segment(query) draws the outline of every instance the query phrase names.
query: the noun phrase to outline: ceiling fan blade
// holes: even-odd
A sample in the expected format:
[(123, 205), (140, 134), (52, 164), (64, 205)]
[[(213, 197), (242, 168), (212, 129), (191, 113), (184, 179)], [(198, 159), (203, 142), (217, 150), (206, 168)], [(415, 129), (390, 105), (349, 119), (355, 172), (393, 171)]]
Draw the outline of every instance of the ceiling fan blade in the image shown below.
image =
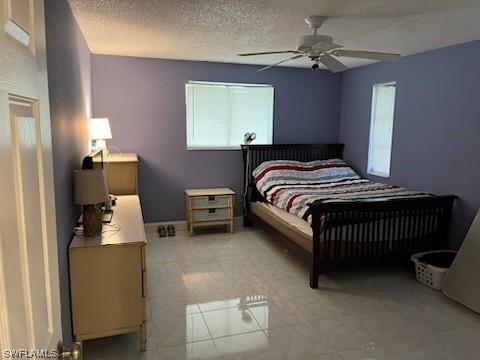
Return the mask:
[(299, 54), (301, 55), (296, 55), (283, 60), (278, 62), (271, 65), (266, 66), (257, 70), (257, 72), (259, 72), (267, 70), (271, 68), (287, 61), (294, 60), (306, 56), (303, 54)]
[(331, 53), (335, 56), (345, 57), (349, 57), (367, 59), (383, 61), (395, 61), (400, 58), (400, 54), (389, 53), (377, 52), (366, 51), (346, 50), (336, 50)]
[(324, 65), (331, 71), (335, 73), (343, 71), (347, 69), (347, 67), (342, 63), (336, 59), (329, 55), (323, 55), (318, 58), (318, 61)]
[(282, 51), (274, 51), (262, 52), (250, 53), (246, 53), (236, 54), (239, 56), (247, 56), (264, 55), (273, 54), (292, 53), (299, 53), (299, 51), (293, 50), (286, 50)]
[(336, 49), (343, 47), (343, 45), (336, 44), (332, 42), (322, 41), (319, 42), (312, 46), (312, 49), (316, 51), (320, 51), (324, 52)]

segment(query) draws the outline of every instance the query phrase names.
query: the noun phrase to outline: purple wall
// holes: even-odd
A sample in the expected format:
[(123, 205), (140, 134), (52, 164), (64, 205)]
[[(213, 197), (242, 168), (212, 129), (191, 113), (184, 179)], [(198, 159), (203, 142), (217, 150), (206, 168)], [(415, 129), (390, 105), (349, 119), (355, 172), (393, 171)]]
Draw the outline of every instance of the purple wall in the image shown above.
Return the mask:
[(339, 76), (325, 71), (314, 73), (307, 69), (278, 68), (259, 74), (254, 66), (95, 55), (91, 58), (90, 53), (66, 0), (46, 0), (47, 55), (53, 148), (63, 335), (67, 344), (71, 339), (71, 327), (67, 251), (78, 210), (72, 203), (72, 170), (79, 167), (81, 159), (88, 150), (87, 120), (91, 111), (91, 88), (95, 116), (106, 116), (110, 118), (114, 138), (109, 145), (118, 147), (125, 152), (137, 152), (140, 156), (140, 189), (145, 220), (149, 222), (184, 218), (183, 190), (188, 187), (230, 186), (240, 194), (242, 190), (242, 164), (240, 151), (186, 151), (184, 84), (189, 80), (272, 83), (275, 87), (274, 142), (279, 143), (340, 142), (346, 143), (346, 158), (365, 175), (367, 159), (371, 98), (371, 88), (375, 82), (397, 80), (397, 93), (391, 177), (388, 182), (437, 193), (451, 193), (461, 196), (456, 205), (452, 238), (454, 247), (461, 241), (480, 203), (480, 171), (477, 166), (478, 140), (480, 133), (480, 102), (477, 98), (480, 85), (480, 42), (474, 42), (407, 57), (394, 64), (376, 64), (348, 71)]
[(72, 171), (79, 168), (82, 158), (88, 151), (88, 130), (87, 126), (91, 111), (91, 59), (89, 50), (66, 0), (46, 0), (45, 5), (48, 77), (51, 121), (53, 153), (58, 245), (60, 286), (62, 313), (63, 341), (69, 343), (72, 337), (71, 325), (67, 250), (79, 210), (72, 202)]
[[(451, 246), (456, 247), (461, 242), (480, 204), (480, 170), (479, 165), (480, 113), (479, 91), (480, 87), (480, 41), (476, 41), (406, 57), (395, 63), (383, 63), (371, 65), (348, 71), (343, 74), (340, 131), (340, 141), (346, 144), (345, 155), (347, 160), (365, 175), (367, 164), (372, 85), (377, 82), (396, 81), (397, 85), (391, 171), (391, 176), (388, 182), (430, 192), (441, 194), (454, 194), (460, 197), (455, 206), (451, 240)], [(384, 181), (383, 177), (374, 180)]]
[[(108, 146), (118, 146), (122, 152), (137, 152), (141, 159), (139, 175), (142, 206), (146, 222), (185, 219), (184, 189), (191, 187), (204, 187), (227, 186), (233, 188), (239, 196), (242, 192), (242, 163), (240, 151), (186, 151), (185, 87), (185, 83), (190, 80), (259, 83), (273, 84), (275, 91), (274, 126), (274, 142), (279, 143), (295, 143), (336, 142), (338, 138), (338, 123), (340, 104), (340, 88), (341, 76), (325, 71), (313, 72), (308, 69), (278, 68), (258, 74), (255, 66), (202, 62), (166, 60), (114, 56), (92, 55), (92, 79), (94, 116), (99, 117), (110, 117), (113, 139)], [(237, 206), (241, 207), (241, 197), (237, 196)]]

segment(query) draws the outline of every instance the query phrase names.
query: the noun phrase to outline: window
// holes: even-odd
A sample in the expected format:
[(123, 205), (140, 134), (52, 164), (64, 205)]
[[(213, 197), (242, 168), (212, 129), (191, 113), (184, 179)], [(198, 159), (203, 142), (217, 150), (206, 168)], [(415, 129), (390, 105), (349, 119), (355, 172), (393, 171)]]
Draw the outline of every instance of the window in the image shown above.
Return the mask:
[(244, 134), (248, 132), (257, 134), (253, 144), (271, 144), (273, 136), (273, 87), (269, 85), (201, 82), (187, 82), (186, 88), (187, 149), (239, 149), (244, 142)]
[(389, 83), (375, 84), (373, 88), (372, 99), (371, 117), (368, 160), (368, 166), (367, 173), (384, 177), (389, 177), (390, 173), (393, 128), (396, 85), (394, 81)]

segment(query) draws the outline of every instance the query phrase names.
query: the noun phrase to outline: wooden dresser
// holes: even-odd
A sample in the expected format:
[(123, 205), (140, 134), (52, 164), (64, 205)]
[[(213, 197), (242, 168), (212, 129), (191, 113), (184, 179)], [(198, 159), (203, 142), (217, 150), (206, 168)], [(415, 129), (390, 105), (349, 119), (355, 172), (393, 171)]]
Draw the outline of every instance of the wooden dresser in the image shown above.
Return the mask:
[(79, 341), (138, 331), (141, 351), (146, 350), (146, 300), (147, 292), (145, 250), (146, 238), (139, 197), (135, 195), (129, 196), (119, 196), (113, 214), (112, 223), (103, 225), (102, 233), (99, 237), (86, 238), (80, 235), (74, 236), (69, 248), (70, 281), (74, 339)]
[(186, 201), (186, 215), (188, 227), (191, 235), (193, 235), (193, 228), (199, 226), (230, 225), (230, 232), (233, 233), (234, 225), (234, 208), (235, 192), (228, 188), (207, 188), (203, 189), (185, 189)]
[[(107, 181), (109, 194), (117, 195), (131, 195), (138, 194), (138, 156), (134, 153), (110, 153), (104, 160), (105, 173)], [(95, 163), (93, 167), (98, 167), (100, 163)]]

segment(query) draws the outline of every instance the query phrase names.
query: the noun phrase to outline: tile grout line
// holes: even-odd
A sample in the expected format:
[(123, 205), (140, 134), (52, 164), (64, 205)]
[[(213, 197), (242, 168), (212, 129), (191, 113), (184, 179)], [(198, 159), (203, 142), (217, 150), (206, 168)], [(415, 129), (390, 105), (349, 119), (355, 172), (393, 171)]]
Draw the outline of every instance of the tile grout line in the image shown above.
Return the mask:
[[(201, 315), (206, 327), (208, 332), (210, 336), (210, 340), (212, 341), (217, 357), (221, 357), (220, 356), (219, 352), (217, 348), (217, 344), (216, 344), (214, 339), (212, 335), (212, 333), (204, 316), (203, 312), (201, 312), (200, 313)], [(201, 309), (199, 305), (199, 310), (201, 311)], [(198, 304), (197, 305), (198, 307)]]
[[(307, 324), (312, 326), (312, 323), (307, 320), (303, 322), (291, 324), (276, 327), (272, 329), (269, 328), (263, 329), (259, 326), (260, 330), (254, 330), (240, 333), (240, 334), (225, 335), (214, 338), (211, 331), (206, 322), (205, 318), (205, 314), (211, 311), (216, 311), (228, 309), (235, 308), (235, 306), (218, 309), (214, 309), (207, 311), (203, 311), (199, 308), (197, 314), (201, 313), (202, 315), (201, 320), (202, 318), (207, 328), (209, 339), (197, 340), (192, 342), (186, 343), (186, 342), (179, 345), (170, 345), (158, 346), (156, 336), (152, 339), (154, 342), (156, 352), (160, 349), (177, 346), (181, 347), (186, 345), (184, 344), (190, 344), (203, 341), (213, 341), (215, 351), (217, 357), (219, 356), (217, 346), (215, 340), (224, 338), (250, 334), (261, 331), (266, 336), (276, 329), (284, 328), (293, 327), (300, 324)], [(421, 310), (421, 314), (426, 313), (424, 314), (428, 316), (430, 314), (425, 312), (425, 303), (430, 297), (424, 295), (421, 290), (419, 294), (416, 290), (412, 296), (406, 296), (405, 300), (403, 297), (398, 299), (398, 304), (408, 304), (408, 309), (412, 308), (412, 310), (418, 309)], [(250, 288), (254, 289), (258, 288), (259, 289), (263, 288), (262, 283), (270, 281), (267, 276), (259, 278), (260, 283), (256, 285), (252, 283), (257, 281), (253, 279), (247, 281), (244, 285), (239, 285), (236, 281), (231, 278), (228, 278), (228, 284), (232, 285), (235, 290), (233, 293), (234, 295), (237, 291), (240, 294), (249, 293)], [(354, 313), (349, 313), (345, 315), (339, 315), (332, 318), (326, 319), (319, 319), (314, 321), (314, 322), (318, 321), (336, 319), (340, 319), (346, 316), (352, 317), (365, 315), (375, 313), (383, 314), (383, 311), (373, 307), (371, 308), (367, 300), (365, 310), (366, 309), (369, 309), (369, 311), (364, 311), (364, 304), (359, 304), (363, 306), (357, 307), (355, 305)], [(419, 335), (410, 334), (410, 336), (396, 336), (392, 336), (392, 334), (389, 333), (384, 336), (379, 335), (377, 338), (382, 341), (375, 341), (376, 344), (384, 345), (388, 344), (392, 341), (396, 342), (403, 339), (416, 339)], [(181, 267), (181, 274), (185, 273), (183, 268), (189, 263), (185, 260), (189, 256), (180, 256), (180, 254), (175, 251), (175, 257), (174, 261)], [(371, 291), (366, 291), (369, 289), (364, 289), (364, 293), (368, 295), (365, 296), (376, 296), (389, 295), (393, 292), (389, 292), (388, 288), (381, 288), (374, 294), (372, 294)], [(423, 324), (423, 318), (422, 318), (419, 325), (417, 332), (421, 331), (422, 335), (424, 333), (430, 335), (434, 334), (433, 330), (428, 330), (430, 329), (427, 325)], [(340, 352), (350, 351), (346, 349), (337, 351), (332, 345), (332, 342), (328, 341), (326, 342), (332, 347), (332, 352), (327, 353), (321, 355), (333, 354), (333, 353), (337, 354), (339, 358), (345, 358), (340, 355)], [(388, 314), (395, 311), (396, 307), (395, 303), (388, 303), (385, 307), (386, 314)], [(370, 348), (364, 344), (350, 348), (353, 350), (361, 350), (363, 351)], [(215, 245), (207, 241), (204, 245), (209, 247), (211, 255), (216, 253), (213, 249), (215, 249)], [(284, 288), (291, 292), (295, 292), (295, 286), (290, 289), (291, 281), (286, 281), (281, 284), (287, 284), (287, 287)], [(213, 264), (218, 265), (220, 264), (220, 256), (214, 255), (212, 257)], [(194, 296), (191, 290), (193, 288), (188, 288), (189, 293), (192, 295), (192, 301), (193, 299), (198, 307), (198, 298)], [(350, 309), (350, 303), (346, 302), (339, 307), (342, 309)], [(152, 315), (154, 307), (155, 308), (160, 311), (161, 307), (156, 307), (149, 301), (150, 310)], [(261, 323), (249, 308), (249, 311), (253, 317), (258, 326)], [(214, 294), (217, 286), (217, 288), (223, 285), (220, 283), (216, 284), (214, 282), (212, 290)], [(394, 335), (399, 331), (403, 331), (403, 323), (397, 326), (400, 330), (394, 330)], [(283, 305), (287, 300), (282, 297), (280, 299), (279, 305)], [(157, 249), (162, 250), (163, 248), (154, 248), (153, 255), (158, 256)], [(344, 278), (337, 279), (335, 280), (339, 280), (339, 284), (342, 285)], [(439, 316), (435, 314), (431, 315), (435, 321)], [(166, 306), (161, 306), (165, 309), (169, 309), (169, 306), (165, 300)], [(374, 335), (377, 333), (381, 334), (381, 327), (380, 329), (380, 333), (378, 329), (374, 331)], [(341, 348), (342, 343), (336, 342), (333, 337), (333, 343), (337, 343)], [(225, 268), (220, 265), (221, 270), (225, 275)], [(386, 324), (394, 326), (393, 322), (387, 321)], [(161, 318), (160, 321), (155, 321), (156, 325), (161, 325)], [(412, 320), (408, 322), (410, 323), (417, 324), (417, 322)], [(310, 297), (313, 295), (304, 293), (306, 297)], [(315, 335), (319, 334), (319, 330), (315, 329)], [(158, 285), (158, 281), (155, 281), (155, 290)], [(411, 287), (409, 286), (404, 288), (410, 291)], [(248, 251), (242, 249), (243, 253), (248, 253)], [(258, 255), (262, 255), (264, 251), (269, 251), (262, 249), (262, 253)], [(186, 317), (182, 313), (179, 317)], [(458, 330), (449, 330), (449, 332), (454, 332)], [(361, 283), (359, 284), (356, 289), (363, 284)], [(251, 244), (258, 243), (256, 240)], [(401, 290), (400, 295), (405, 292)], [(153, 326), (153, 315), (151, 320)], [(380, 325), (385, 326), (382, 321)], [(274, 297), (273, 300), (279, 300), (275, 297)], [(206, 298), (208, 298), (208, 293), (206, 293)], [(235, 245), (232, 245), (232, 248), (235, 248)], [(438, 309), (444, 309), (439, 306)], [(391, 337), (395, 340), (390, 340), (390, 337)], [(394, 277), (393, 280), (395, 280), (398, 278)], [(343, 330), (344, 326), (345, 325), (341, 325)], [(178, 281), (175, 277), (174, 281)], [(243, 288), (246, 290), (238, 290)], [(312, 311), (308, 311), (305, 313), (309, 313)], [(182, 335), (182, 331), (180, 331), (180, 335)], [(223, 253), (222, 250), (218, 253)], [(162, 295), (162, 300), (165, 297)], [(383, 337), (386, 340), (381, 340)], [(355, 281), (358, 279), (354, 277)], [(264, 260), (258, 260), (259, 262)], [(286, 263), (285, 266), (289, 266)], [(416, 312), (412, 313), (416, 315)], [(451, 325), (451, 322), (447, 323)], [(349, 331), (348, 334), (352, 334)], [(266, 291), (269, 293), (270, 290)], [(394, 295), (396, 294), (393, 290)], [(191, 251), (194, 253), (194, 250)], [(226, 263), (228, 264), (228, 260)], [(284, 268), (287, 269), (288, 272), (288, 268)], [(347, 356), (348, 354), (344, 355)], [(227, 294), (227, 292), (224, 293)], [(157, 304), (157, 302), (154, 303)]]

